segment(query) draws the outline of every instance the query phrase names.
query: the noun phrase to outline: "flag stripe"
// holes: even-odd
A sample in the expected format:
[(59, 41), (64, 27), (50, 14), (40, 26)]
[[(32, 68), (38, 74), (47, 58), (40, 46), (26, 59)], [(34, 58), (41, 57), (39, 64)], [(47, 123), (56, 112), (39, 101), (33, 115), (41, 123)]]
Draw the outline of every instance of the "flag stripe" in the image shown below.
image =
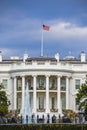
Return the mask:
[(51, 26), (43, 25), (43, 29), (49, 31), (50, 27)]

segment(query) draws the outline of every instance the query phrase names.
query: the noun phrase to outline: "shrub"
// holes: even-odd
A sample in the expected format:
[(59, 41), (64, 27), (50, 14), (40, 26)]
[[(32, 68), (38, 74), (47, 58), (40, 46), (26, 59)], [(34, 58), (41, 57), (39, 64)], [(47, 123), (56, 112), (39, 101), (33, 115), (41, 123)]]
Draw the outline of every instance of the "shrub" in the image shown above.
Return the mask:
[(0, 130), (87, 130), (87, 124), (38, 124), (24, 125), (16, 125), (12, 124), (14, 125), (0, 125)]

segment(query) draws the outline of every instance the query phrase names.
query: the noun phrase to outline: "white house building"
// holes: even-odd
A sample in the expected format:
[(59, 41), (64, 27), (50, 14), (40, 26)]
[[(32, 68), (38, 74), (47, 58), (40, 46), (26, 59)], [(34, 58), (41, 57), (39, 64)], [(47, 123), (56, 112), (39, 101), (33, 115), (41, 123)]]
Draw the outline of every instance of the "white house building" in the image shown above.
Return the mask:
[(4, 88), (11, 103), (10, 107), (9, 105), (9, 110), (19, 110), (24, 109), (24, 105), (25, 99), (24, 99), (26, 84), (28, 83), (30, 97), (30, 101), (32, 112), (35, 116), (39, 115), (43, 115), (43, 113), (46, 117), (48, 113), (50, 116), (62, 114), (62, 111), (66, 109), (71, 109), (75, 111), (76, 113), (78, 110), (78, 101), (76, 97), (76, 94), (81, 85), (85, 80), (85, 78), (87, 74), (87, 67), (86, 54), (82, 51), (79, 59), (77, 59), (72, 56), (68, 56), (63, 59), (60, 59), (59, 54), (55, 54), (54, 58), (46, 57), (36, 57), (32, 58), (27, 55), (29, 54), (24, 54), (23, 58), (16, 57), (12, 57), (9, 59), (3, 59), (2, 54), (2, 52), (0, 52), (0, 82), (4, 84)]

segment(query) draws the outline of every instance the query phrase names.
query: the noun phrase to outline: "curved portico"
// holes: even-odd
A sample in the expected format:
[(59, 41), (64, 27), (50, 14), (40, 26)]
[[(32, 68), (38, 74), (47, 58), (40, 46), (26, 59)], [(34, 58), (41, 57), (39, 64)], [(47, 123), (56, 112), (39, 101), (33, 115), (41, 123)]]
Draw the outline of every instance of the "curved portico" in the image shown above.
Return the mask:
[(62, 114), (62, 110), (70, 108), (69, 107), (69, 89), (69, 78), (71, 77), (64, 76), (57, 74), (59, 75), (49, 75), (51, 74), (42, 75), (38, 73), (38, 75), (34, 74), (33, 75), (29, 75), (15, 76), (14, 79), (14, 107), (15, 111), (17, 109), (23, 110), (25, 106), (24, 105), (24, 96), (25, 88), (28, 81), (28, 85), (30, 94), (32, 113), (32, 114), (36, 115), (40, 115), (44, 114), (45, 115), (50, 114), (51, 116), (55, 114), (56, 115)]

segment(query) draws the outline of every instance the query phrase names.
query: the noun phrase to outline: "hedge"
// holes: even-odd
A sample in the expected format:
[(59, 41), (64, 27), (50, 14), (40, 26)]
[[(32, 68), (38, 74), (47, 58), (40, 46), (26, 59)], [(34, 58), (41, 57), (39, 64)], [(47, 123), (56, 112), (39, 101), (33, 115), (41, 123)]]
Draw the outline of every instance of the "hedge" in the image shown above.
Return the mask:
[(87, 124), (36, 124), (26, 125), (18, 124), (20, 125), (16, 124), (8, 124), (4, 125), (0, 125), (0, 130), (87, 130)]

